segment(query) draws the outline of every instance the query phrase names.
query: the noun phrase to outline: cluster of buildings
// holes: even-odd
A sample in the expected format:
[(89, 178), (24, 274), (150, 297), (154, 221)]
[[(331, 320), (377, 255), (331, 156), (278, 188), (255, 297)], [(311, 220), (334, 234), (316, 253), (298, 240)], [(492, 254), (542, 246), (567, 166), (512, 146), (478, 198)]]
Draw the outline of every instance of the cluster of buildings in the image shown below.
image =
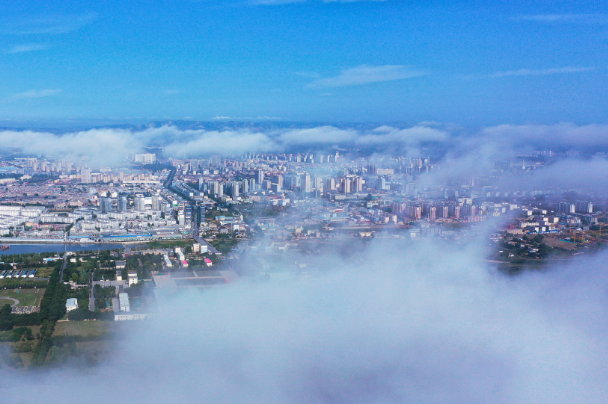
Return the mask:
[[(79, 181), (84, 184), (103, 183), (109, 183), (140, 184), (144, 183), (155, 184), (159, 183), (159, 178), (144, 170), (131, 168), (118, 168), (118, 169), (107, 167), (94, 170), (88, 167), (85, 160), (78, 164), (68, 160), (51, 160), (32, 157), (25, 158), (15, 158), (9, 161), (5, 161), (0, 168), (0, 173), (11, 174), (17, 174), (31, 178), (36, 176), (52, 178), (58, 180), (70, 180)], [(149, 153), (133, 154), (130, 159), (132, 162), (140, 164), (152, 164), (156, 162), (156, 155)], [(4, 183), (16, 182), (16, 178), (12, 178)]]
[[(101, 184), (97, 187), (86, 186), (80, 183), (57, 186), (50, 180), (44, 185), (36, 185), (35, 189), (43, 188), (58, 193), (61, 198), (65, 195), (78, 195), (78, 203), (73, 206), (59, 206), (52, 204), (34, 206), (27, 204), (20, 206), (0, 205), (0, 236), (10, 236), (15, 240), (70, 242), (113, 241), (131, 241), (157, 239), (176, 239), (183, 238), (185, 233), (192, 225), (192, 209), (189, 203), (178, 195), (167, 190), (161, 183), (115, 184), (111, 183)], [(31, 190), (28, 184), (20, 184), (19, 188)], [(7, 194), (0, 188), (0, 198)], [(166, 177), (167, 172), (163, 172), (159, 178)]]
[[(357, 237), (382, 236), (377, 232), (386, 229), (400, 229), (402, 238), (435, 235), (453, 237), (455, 231), (448, 226), (486, 221), (490, 218), (504, 216), (511, 229), (519, 229), (524, 233), (558, 233), (592, 225), (603, 218), (608, 206), (606, 195), (589, 195), (572, 199), (568, 194), (571, 190), (551, 188), (549, 183), (546, 189), (528, 189), (526, 183), (518, 184), (522, 188), (497, 186), (497, 178), (504, 174), (523, 175), (542, 168), (542, 162), (525, 160), (496, 162), (494, 170), (483, 176), (464, 176), (452, 178), (442, 184), (427, 178), (449, 178), (431, 158), (388, 157), (376, 159), (360, 158), (336, 153), (331, 155), (301, 154), (250, 154), (233, 159), (171, 160), (178, 171), (174, 183), (198, 205), (207, 208), (210, 201), (231, 209), (235, 215), (217, 216), (200, 224), (200, 235), (210, 237), (223, 234), (241, 235), (259, 230), (273, 238), (271, 245), (240, 245), (237, 249), (271, 252), (283, 251), (295, 240), (342, 236)], [(292, 214), (275, 217), (256, 217), (246, 223), (238, 213), (253, 205), (277, 209), (290, 206)], [(536, 213), (531, 221), (527, 212), (546, 212), (541, 219)], [(510, 222), (511, 218), (519, 218), (517, 223)]]

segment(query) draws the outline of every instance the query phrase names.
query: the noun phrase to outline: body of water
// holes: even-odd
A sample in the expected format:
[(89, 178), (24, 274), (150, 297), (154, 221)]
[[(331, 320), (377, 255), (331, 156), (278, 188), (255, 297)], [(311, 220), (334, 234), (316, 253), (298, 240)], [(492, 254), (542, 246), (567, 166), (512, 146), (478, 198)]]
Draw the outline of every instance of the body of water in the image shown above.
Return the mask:
[[(0, 251), (0, 255), (10, 255), (32, 253), (36, 253), (53, 252), (57, 253), (67, 251), (103, 250), (122, 249), (126, 246), (116, 243), (118, 244), (9, 244), (10, 248), (4, 251)], [(139, 247), (142, 245), (128, 245), (128, 247)]]

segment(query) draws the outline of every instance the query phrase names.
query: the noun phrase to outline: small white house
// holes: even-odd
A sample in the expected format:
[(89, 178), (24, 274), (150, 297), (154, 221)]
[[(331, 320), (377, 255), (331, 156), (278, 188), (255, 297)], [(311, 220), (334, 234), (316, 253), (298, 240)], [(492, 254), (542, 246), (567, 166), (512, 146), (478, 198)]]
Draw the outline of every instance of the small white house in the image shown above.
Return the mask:
[(137, 271), (128, 271), (128, 286), (139, 283), (138, 282), (138, 280)]
[(73, 310), (78, 308), (78, 303), (76, 298), (69, 298), (71, 299), (67, 299), (66, 306), (66, 311), (69, 312)]

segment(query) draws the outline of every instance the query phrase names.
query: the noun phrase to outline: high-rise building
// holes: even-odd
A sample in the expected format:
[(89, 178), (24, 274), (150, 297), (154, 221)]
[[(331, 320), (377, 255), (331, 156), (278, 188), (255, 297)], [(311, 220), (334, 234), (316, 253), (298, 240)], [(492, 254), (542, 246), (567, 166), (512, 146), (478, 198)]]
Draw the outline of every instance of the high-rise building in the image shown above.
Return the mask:
[(416, 220), (421, 219), (422, 215), (422, 206), (412, 205), (408, 205), (407, 208), (407, 216)]
[(237, 181), (232, 181), (228, 183), (228, 185), (227, 190), (230, 196), (233, 200), (235, 200), (239, 197), (240, 193), (239, 184)]
[(352, 182), (350, 178), (348, 177), (346, 177), (341, 179), (341, 191), (344, 193), (351, 193), (352, 191)]
[(152, 153), (142, 153), (138, 154), (134, 154), (134, 161), (139, 163), (146, 164), (154, 164), (156, 161), (156, 154)]
[(589, 214), (593, 213), (593, 203), (588, 201), (577, 201), (576, 204), (576, 212), (583, 214)]
[(216, 195), (219, 194), (219, 187), (220, 183), (217, 181), (212, 181), (208, 183), (209, 188), (208, 189), (208, 193), (212, 195)]
[(159, 195), (153, 195), (152, 198), (152, 209), (155, 211), (159, 211), (160, 209), (160, 199)]
[(83, 168), (81, 171), (81, 183), (85, 183), (86, 184), (91, 183), (91, 170), (88, 168)]
[(127, 210), (128, 203), (127, 201), (127, 197), (125, 196), (120, 196), (118, 200), (118, 211), (121, 212), (126, 212)]
[(146, 210), (145, 207), (145, 199), (143, 195), (136, 195), (135, 198), (135, 209), (138, 211), (142, 212)]
[(264, 180), (264, 171), (262, 170), (257, 170), (256, 175), (256, 180), (258, 184), (262, 184)]
[(356, 177), (354, 180), (354, 187), (353, 192), (362, 192), (363, 188), (363, 179), (360, 177)]
[(312, 192), (312, 185), (311, 176), (307, 173), (302, 176), (303, 184), (302, 183), (303, 192), (308, 193)]
[(109, 197), (102, 197), (100, 200), (100, 204), (101, 212), (103, 213), (107, 213), (112, 212), (112, 199)]
[(560, 202), (559, 207), (559, 212), (568, 214), (572, 214), (576, 213), (576, 206), (577, 205), (566, 202)]
[(301, 177), (297, 175), (289, 175), (285, 177), (285, 187), (291, 189), (299, 188), (301, 183)]
[(271, 182), (277, 184), (281, 187), (283, 187), (284, 183), (284, 179), (282, 175), (278, 174), (280, 175), (273, 176), (271, 180)]
[(211, 156), (210, 159), (210, 165), (216, 167), (217, 167), (221, 166), (222, 162), (222, 160), (221, 156)]
[(449, 208), (450, 215), (454, 218), (459, 219), (460, 219), (461, 215), (461, 207), (458, 205), (451, 205)]

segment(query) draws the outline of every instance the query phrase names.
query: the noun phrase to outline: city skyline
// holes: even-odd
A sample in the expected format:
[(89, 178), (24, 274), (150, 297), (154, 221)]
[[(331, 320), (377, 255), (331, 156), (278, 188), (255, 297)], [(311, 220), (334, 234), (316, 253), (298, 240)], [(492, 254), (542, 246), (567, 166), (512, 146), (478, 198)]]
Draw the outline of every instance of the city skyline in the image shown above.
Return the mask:
[(0, 396), (5, 402), (160, 403), (270, 403), (603, 404), (608, 402), (608, 320), (608, 101), (607, 2), (541, 1), (335, 0), (189, 0), (32, 2), (5, 2), (0, 9), (0, 312)]

